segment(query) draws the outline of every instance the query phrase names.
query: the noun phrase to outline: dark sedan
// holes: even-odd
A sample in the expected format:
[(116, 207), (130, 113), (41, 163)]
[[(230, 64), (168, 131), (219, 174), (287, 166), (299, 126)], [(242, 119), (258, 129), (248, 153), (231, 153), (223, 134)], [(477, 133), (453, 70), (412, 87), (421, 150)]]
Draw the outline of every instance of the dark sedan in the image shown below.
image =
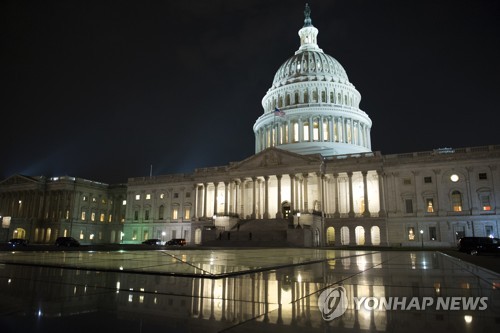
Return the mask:
[(29, 242), (27, 239), (18, 238), (14, 238), (9, 240), (8, 245), (12, 247), (23, 246), (27, 246)]

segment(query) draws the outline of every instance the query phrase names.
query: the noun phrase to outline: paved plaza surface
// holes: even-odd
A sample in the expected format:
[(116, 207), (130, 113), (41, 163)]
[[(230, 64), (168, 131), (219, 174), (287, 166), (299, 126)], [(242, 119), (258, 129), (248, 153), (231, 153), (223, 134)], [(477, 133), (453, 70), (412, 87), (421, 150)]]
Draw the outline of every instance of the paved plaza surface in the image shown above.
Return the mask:
[(294, 248), (270, 248), (210, 249), (166, 248), (143, 250), (90, 250), (83, 248), (64, 251), (0, 251), (0, 332), (205, 332), (468, 332), (497, 331), (500, 327), (500, 274), (451, 255), (445, 251), (397, 251)]

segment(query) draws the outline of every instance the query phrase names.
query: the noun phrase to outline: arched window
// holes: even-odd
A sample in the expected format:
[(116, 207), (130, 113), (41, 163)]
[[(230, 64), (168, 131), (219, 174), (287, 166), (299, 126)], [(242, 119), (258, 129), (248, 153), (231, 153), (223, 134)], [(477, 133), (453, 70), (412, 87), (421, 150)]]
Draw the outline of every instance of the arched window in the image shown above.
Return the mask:
[(342, 103), (342, 100), (341, 95), (342, 94), (338, 93), (337, 98), (337, 103), (340, 104)]
[(303, 124), (303, 141), (308, 141), (310, 140), (309, 135), (309, 122), (307, 122)]
[(312, 102), (315, 103), (319, 102), (318, 101), (318, 93), (316, 89), (314, 90), (313, 91), (313, 97), (312, 95), (313, 99)]
[(454, 212), (461, 212), (462, 210), (462, 194), (458, 191), (456, 190), (452, 192), (451, 198), (452, 204), (452, 208)]
[(321, 94), (321, 101), (322, 103), (326, 103), (326, 91), (322, 91)]
[(329, 141), (329, 126), (328, 120), (324, 119), (323, 122), (322, 127), (323, 125), (323, 141)]
[(283, 107), (283, 100), (282, 96), (279, 96), (278, 101), (278, 106), (279, 108)]
[(313, 123), (313, 141), (319, 141), (319, 125), (318, 120), (314, 120)]
[(285, 106), (291, 105), (290, 104), (290, 94), (286, 94), (285, 101)]
[(304, 103), (309, 103), (309, 98), (308, 93), (306, 90), (304, 93)]
[(356, 246), (357, 245), (364, 245), (365, 243), (365, 229), (361, 226), (357, 226), (355, 229)]
[(328, 227), (327, 230), (327, 245), (335, 245), (335, 231), (334, 227)]
[(293, 142), (299, 142), (299, 126), (298, 122), (294, 121), (292, 127), (293, 125)]
[(334, 93), (332, 92), (330, 92), (330, 101), (329, 102), (331, 103), (335, 103), (334, 97)]
[(158, 217), (161, 221), (163, 219), (164, 213), (164, 207), (165, 206), (161, 205), (158, 210)]
[(297, 90), (294, 95), (294, 104), (299, 104), (299, 93)]

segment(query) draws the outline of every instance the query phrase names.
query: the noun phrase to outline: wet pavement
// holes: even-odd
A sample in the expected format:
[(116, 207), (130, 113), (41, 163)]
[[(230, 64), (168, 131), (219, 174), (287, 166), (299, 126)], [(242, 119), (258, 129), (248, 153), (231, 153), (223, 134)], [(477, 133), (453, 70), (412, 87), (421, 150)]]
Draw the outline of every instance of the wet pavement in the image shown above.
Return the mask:
[(370, 332), (443, 332), (460, 332), (497, 331), (500, 327), (500, 274), (439, 251), (399, 251), (306, 249), (286, 248), (260, 249), (163, 249), (154, 250), (87, 251), (83, 249), (64, 251), (0, 251), (0, 332), (134, 332)]

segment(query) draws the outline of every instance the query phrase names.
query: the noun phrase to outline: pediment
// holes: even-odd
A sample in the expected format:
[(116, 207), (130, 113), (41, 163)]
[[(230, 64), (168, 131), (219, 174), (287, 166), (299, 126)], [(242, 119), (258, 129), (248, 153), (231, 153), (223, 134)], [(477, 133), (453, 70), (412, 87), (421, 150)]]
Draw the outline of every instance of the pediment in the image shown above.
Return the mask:
[(26, 185), (39, 184), (40, 182), (39, 180), (31, 177), (18, 174), (14, 174), (16, 175), (11, 176), (4, 180), (0, 182), (0, 185), (3, 186), (22, 185)]
[(231, 165), (230, 169), (236, 171), (249, 171), (259, 169), (283, 168), (292, 167), (306, 166), (312, 163), (319, 163), (322, 158), (318, 155), (310, 155), (306, 156), (275, 148), (269, 148), (242, 161), (234, 163)]

